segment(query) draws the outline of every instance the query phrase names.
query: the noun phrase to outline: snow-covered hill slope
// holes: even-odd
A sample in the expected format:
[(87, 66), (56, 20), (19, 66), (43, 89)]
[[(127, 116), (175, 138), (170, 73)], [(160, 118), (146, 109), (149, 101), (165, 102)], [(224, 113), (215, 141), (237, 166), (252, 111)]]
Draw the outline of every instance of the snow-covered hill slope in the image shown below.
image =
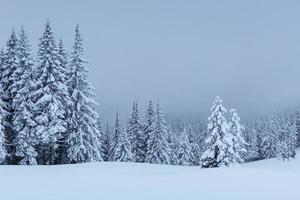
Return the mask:
[(179, 199), (186, 200), (282, 200), (296, 200), (300, 199), (299, 183), (300, 181), (300, 158), (287, 162), (283, 162), (274, 159), (249, 163), (236, 167), (212, 169), (201, 169), (197, 167), (164, 166), (158, 165), (126, 163), (95, 163), (58, 166), (0, 166), (0, 199), (3, 200), (160, 200), (158, 199), (171, 200)]

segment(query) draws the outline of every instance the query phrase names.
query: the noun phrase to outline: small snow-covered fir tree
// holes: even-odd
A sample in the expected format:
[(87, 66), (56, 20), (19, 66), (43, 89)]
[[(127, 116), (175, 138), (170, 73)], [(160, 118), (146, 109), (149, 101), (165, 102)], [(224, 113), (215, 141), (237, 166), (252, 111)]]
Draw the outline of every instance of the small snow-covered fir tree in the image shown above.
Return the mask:
[(262, 150), (261, 148), (263, 158), (266, 159), (272, 158), (276, 158), (278, 155), (279, 133), (280, 135), (281, 128), (279, 122), (280, 124), (280, 118), (277, 113), (273, 113), (271, 116), (265, 123), (262, 135), (262, 140), (261, 144)]
[(177, 158), (179, 147), (180, 146), (178, 141), (174, 133), (171, 129), (171, 127), (168, 127), (167, 130), (167, 141), (170, 148), (170, 164), (175, 165), (179, 164), (178, 163), (178, 158)]
[(146, 145), (145, 136), (142, 130), (143, 127), (141, 123), (140, 118), (138, 111), (138, 106), (137, 102), (134, 102), (133, 104), (132, 113), (130, 118), (128, 127), (127, 132), (130, 139), (131, 144), (131, 148), (134, 160), (137, 162), (143, 162), (145, 158), (146, 152)]
[(153, 163), (158, 164), (171, 164), (170, 157), (171, 152), (169, 144), (167, 140), (167, 133), (168, 135), (166, 124), (164, 117), (164, 112), (163, 114), (162, 108), (159, 102), (158, 102), (156, 111), (155, 116), (154, 128), (153, 131), (149, 132), (149, 137), (147, 141), (147, 152), (145, 162)]
[(245, 130), (243, 132), (243, 137), (245, 140), (245, 144), (246, 152), (243, 156), (244, 161), (247, 162), (257, 160), (259, 156), (258, 155), (258, 143), (257, 132), (255, 128), (255, 125), (254, 127), (250, 127), (246, 126)]
[(113, 134), (112, 132), (111, 138), (109, 154), (109, 161), (115, 161), (114, 158), (114, 154), (116, 150), (116, 146), (118, 139), (118, 138), (121, 133), (120, 134), (121, 130), (119, 119), (119, 114), (117, 113), (115, 118), (114, 129)]
[(113, 156), (113, 160), (116, 162), (129, 162), (134, 161), (132, 153), (131, 146), (128, 135), (127, 134), (125, 126), (119, 133), (119, 135), (116, 142), (115, 149)]
[(5, 116), (3, 116), (4, 124), (4, 132), (6, 140), (6, 145), (8, 156), (8, 164), (16, 164), (15, 149), (13, 142), (16, 136), (13, 130), (13, 124), (12, 117), (13, 119), (14, 110), (12, 104), (13, 99), (15, 95), (13, 89), (14, 77), (12, 76), (14, 72), (18, 67), (18, 39), (16, 35), (14, 29), (11, 34), (7, 43), (7, 48), (5, 54), (4, 62), (2, 66), (2, 76), (1, 78), (3, 94), (1, 95), (3, 106)]
[(209, 135), (205, 142), (206, 142), (207, 148), (201, 157), (201, 163), (202, 167), (206, 168), (213, 167), (228, 166), (232, 163), (233, 153), (233, 147), (231, 134), (228, 134), (228, 128), (227, 121), (225, 117), (226, 109), (222, 106), (222, 102), (221, 98), (217, 96), (211, 109), (211, 115), (208, 119), (207, 131)]
[(288, 117), (285, 118), (287, 119), (282, 119), (280, 123), (280, 132), (278, 136), (277, 157), (283, 160), (288, 160), (292, 158), (295, 158), (296, 154), (295, 148), (296, 150), (297, 136), (296, 138), (297, 133), (296, 124), (293, 120)]
[(146, 147), (145, 154), (145, 160), (149, 149), (148, 148), (148, 143), (149, 135), (153, 133), (155, 129), (154, 130), (155, 120), (155, 113), (152, 101), (150, 101), (146, 111), (145, 120), (146, 120), (143, 133), (145, 138)]
[(178, 150), (178, 154), (177, 159), (178, 157), (178, 163), (179, 165), (188, 166), (193, 164), (192, 159), (192, 154), (191, 149), (192, 151), (191, 144), (189, 141), (189, 137), (185, 128), (180, 138), (180, 145)]
[(229, 130), (228, 129), (228, 134), (231, 134), (232, 138), (233, 146), (233, 160), (232, 162), (236, 163), (240, 163), (244, 162), (243, 155), (245, 155), (247, 151), (245, 147), (245, 140), (244, 140), (242, 131), (245, 129), (241, 124), (240, 126), (240, 118), (237, 113), (236, 109), (231, 109), (230, 112), (230, 119), (228, 124)]
[(87, 73), (88, 71), (84, 65), (87, 62), (82, 58), (83, 54), (82, 39), (79, 31), (79, 27), (77, 24), (75, 31), (75, 41), (73, 46), (73, 50), (71, 54), (70, 68), (70, 72), (68, 84), (69, 94), (71, 97), (71, 103), (72, 107), (70, 116), (70, 132), (68, 140), (68, 155), (69, 159), (73, 162), (81, 162), (96, 161), (101, 160), (101, 156), (99, 150), (100, 142), (98, 138), (99, 133), (98, 126), (98, 115), (95, 111), (97, 104), (94, 99), (95, 98), (94, 89), (87, 80)]
[(193, 129), (192, 125), (189, 125), (186, 131), (186, 132), (188, 136), (188, 140), (191, 146), (191, 151), (190, 155), (191, 159), (191, 164), (195, 166), (199, 165), (200, 163), (201, 151), (199, 143), (195, 135), (195, 131)]
[(100, 140), (100, 153), (103, 160), (104, 161), (108, 161), (109, 159), (109, 153), (110, 143), (110, 139), (109, 137), (110, 133), (109, 128), (107, 123), (106, 126), (105, 130), (102, 130), (102, 128), (101, 124), (99, 125), (100, 127), (99, 129), (101, 133)]
[(14, 141), (14, 145), (16, 146), (16, 156), (20, 158), (19, 164), (26, 165), (34, 165), (38, 163), (36, 159), (37, 155), (36, 146), (38, 142), (38, 137), (33, 131), (36, 124), (33, 118), (34, 116), (33, 109), (34, 111), (33, 94), (35, 89), (34, 85), (33, 66), (34, 65), (28, 38), (22, 26), (19, 37), (18, 52), (18, 63), (19, 65), (12, 75), (14, 80), (12, 84), (12, 90), (15, 95), (13, 99), (12, 104), (14, 110), (13, 121), (13, 129), (16, 134), (16, 137)]
[(111, 155), (110, 161), (120, 162), (124, 162), (133, 161), (133, 157), (131, 148), (131, 144), (129, 140), (129, 136), (127, 135), (126, 128), (121, 129), (119, 119), (119, 117), (118, 112), (116, 115), (114, 127), (114, 133), (112, 146), (111, 153), (110, 157)]

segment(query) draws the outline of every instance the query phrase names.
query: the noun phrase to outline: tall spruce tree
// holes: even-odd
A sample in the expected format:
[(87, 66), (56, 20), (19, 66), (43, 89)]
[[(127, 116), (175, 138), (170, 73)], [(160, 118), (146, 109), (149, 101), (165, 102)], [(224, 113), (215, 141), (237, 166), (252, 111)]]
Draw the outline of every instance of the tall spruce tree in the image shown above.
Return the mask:
[(211, 115), (208, 119), (207, 130), (209, 135), (205, 142), (206, 142), (207, 148), (201, 157), (201, 162), (202, 167), (207, 168), (213, 167), (228, 166), (231, 164), (232, 160), (233, 149), (232, 138), (230, 134), (228, 134), (228, 130), (227, 121), (225, 117), (226, 109), (222, 106), (222, 102), (221, 98), (217, 96), (211, 109)]
[[(71, 163), (68, 157), (67, 149), (68, 151), (68, 140), (70, 132), (70, 122), (72, 106), (71, 100), (65, 101), (67, 103), (65, 106), (64, 118), (66, 123), (66, 127), (67, 127), (65, 131), (61, 133), (61, 137), (59, 137), (57, 142), (56, 159), (56, 163), (61, 164)], [(68, 55), (64, 47), (63, 41), (64, 40), (60, 39), (58, 45), (58, 59), (62, 76), (63, 76), (64, 83), (68, 83), (70, 76), (69, 76), (70, 71), (68, 63)]]
[(133, 104), (132, 113), (129, 121), (128, 130), (127, 132), (131, 142), (131, 148), (134, 160), (137, 162), (143, 162), (145, 158), (146, 154), (146, 145), (145, 136), (142, 130), (143, 128), (142, 123), (141, 125), (140, 117), (138, 111), (138, 106), (137, 102), (134, 102)]
[(229, 128), (228, 133), (231, 134), (232, 138), (233, 146), (233, 158), (232, 162), (235, 163), (240, 163), (244, 162), (244, 155), (245, 155), (247, 151), (245, 147), (245, 140), (244, 140), (242, 131), (245, 129), (241, 124), (240, 126), (240, 118), (237, 113), (236, 109), (231, 109), (230, 112), (230, 119), (228, 125)]
[(154, 130), (155, 120), (155, 113), (152, 101), (150, 101), (146, 111), (145, 120), (146, 120), (145, 125), (143, 130), (145, 139), (146, 146), (145, 155), (145, 160), (149, 150), (148, 143), (149, 135), (154, 133), (155, 128)]
[(171, 152), (170, 147), (167, 138), (168, 134), (166, 124), (164, 117), (164, 112), (163, 114), (162, 108), (159, 102), (158, 102), (156, 111), (155, 116), (154, 128), (153, 131), (149, 132), (149, 137), (147, 143), (147, 152), (145, 162), (153, 163), (158, 164), (171, 164), (170, 157)]
[(36, 159), (37, 155), (36, 146), (38, 142), (38, 136), (34, 132), (34, 128), (36, 124), (33, 118), (34, 116), (33, 109), (34, 111), (33, 94), (35, 89), (34, 84), (33, 68), (34, 64), (32, 56), (28, 38), (22, 26), (19, 36), (18, 51), (18, 67), (12, 75), (14, 81), (12, 84), (12, 92), (16, 95), (13, 99), (12, 104), (14, 110), (13, 121), (13, 129), (16, 134), (16, 138), (14, 140), (14, 144), (16, 147), (16, 155), (19, 159), (19, 164), (26, 165), (33, 165), (38, 163)]
[(75, 31), (75, 41), (73, 46), (73, 50), (71, 54), (70, 69), (70, 78), (68, 82), (69, 94), (71, 97), (72, 108), (72, 112), (70, 116), (70, 134), (68, 140), (68, 155), (69, 159), (73, 162), (81, 162), (96, 161), (101, 160), (101, 156), (99, 150), (100, 142), (98, 138), (99, 133), (98, 126), (98, 115), (95, 111), (97, 104), (94, 99), (95, 98), (94, 89), (87, 80), (87, 68), (84, 66), (86, 62), (83, 58), (83, 51), (82, 40), (81, 35), (79, 31), (79, 27), (77, 24)]
[(42, 37), (40, 39), (39, 48), (37, 56), (37, 67), (35, 72), (36, 90), (34, 94), (34, 101), (35, 105), (34, 114), (34, 119), (37, 124), (34, 131), (34, 134), (40, 136), (39, 153), (39, 162), (42, 164), (55, 164), (56, 154), (55, 154), (58, 146), (57, 142), (62, 137), (62, 133), (66, 132), (65, 110), (69, 100), (68, 91), (64, 81), (64, 75), (62, 71), (59, 59), (58, 51), (50, 23), (51, 22), (47, 21)]
[(8, 156), (8, 164), (16, 164), (15, 150), (15, 146), (13, 143), (16, 135), (13, 130), (13, 118), (14, 110), (12, 104), (13, 99), (15, 95), (13, 91), (13, 87), (14, 79), (13, 75), (15, 70), (18, 68), (18, 40), (14, 30), (12, 32), (7, 43), (7, 47), (5, 55), (4, 62), (2, 68), (2, 76), (1, 78), (3, 93), (1, 97), (2, 98), (4, 113), (5, 111), (5, 116), (3, 116), (4, 124), (4, 132), (6, 140), (6, 145)]

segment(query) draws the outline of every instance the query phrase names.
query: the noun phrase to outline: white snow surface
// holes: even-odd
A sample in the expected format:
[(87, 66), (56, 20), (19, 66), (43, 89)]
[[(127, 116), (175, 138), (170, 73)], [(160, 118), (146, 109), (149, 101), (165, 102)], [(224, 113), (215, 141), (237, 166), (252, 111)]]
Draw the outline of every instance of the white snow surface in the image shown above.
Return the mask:
[(300, 199), (299, 185), (300, 177), (300, 156), (298, 158), (285, 162), (273, 159), (249, 163), (238, 166), (226, 168), (202, 169), (198, 167), (169, 166), (149, 164), (101, 162), (94, 163), (54, 166), (0, 166), (0, 200), (99, 200), (103, 199), (108, 200), (157, 200), (161, 199), (184, 200), (265, 200), (295, 200)]

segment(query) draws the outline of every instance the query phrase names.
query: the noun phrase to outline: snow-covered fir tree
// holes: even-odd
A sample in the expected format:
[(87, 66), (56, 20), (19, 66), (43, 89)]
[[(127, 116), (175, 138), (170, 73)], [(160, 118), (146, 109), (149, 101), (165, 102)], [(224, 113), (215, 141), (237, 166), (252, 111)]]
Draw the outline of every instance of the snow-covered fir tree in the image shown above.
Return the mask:
[[(58, 146), (56, 152), (57, 152), (56, 159), (56, 163), (62, 164), (70, 162), (67, 154), (68, 146), (68, 140), (70, 132), (69, 131), (71, 127), (70, 126), (70, 120), (71, 116), (72, 104), (70, 100), (67, 100), (68, 104), (64, 106), (66, 109), (64, 114), (64, 118), (66, 123), (66, 131), (65, 131), (61, 133), (61, 137), (58, 138), (57, 144)], [(60, 39), (58, 45), (58, 59), (62, 76), (63, 76), (64, 82), (68, 84), (70, 76), (70, 71), (68, 63), (68, 55), (64, 47), (63, 41), (64, 40)]]
[(159, 102), (158, 102), (156, 111), (155, 116), (154, 128), (153, 131), (149, 132), (149, 137), (147, 141), (147, 152), (145, 162), (159, 164), (169, 164), (171, 163), (170, 158), (171, 150), (169, 144), (167, 140), (167, 135), (168, 133), (165, 120), (164, 118), (164, 114), (162, 110), (162, 108)]
[(110, 133), (108, 124), (106, 124), (106, 127), (104, 131), (102, 127), (100, 123), (100, 127), (99, 129), (101, 134), (100, 139), (100, 153), (103, 160), (104, 161), (108, 161), (109, 159), (110, 140)]
[(191, 150), (191, 144), (189, 140), (189, 136), (186, 129), (184, 129), (180, 138), (179, 144), (178, 154), (177, 159), (178, 157), (178, 163), (179, 165), (188, 166), (193, 164), (192, 157), (191, 158), (192, 154)]
[(167, 127), (167, 141), (170, 148), (170, 164), (175, 165), (179, 164), (178, 163), (178, 157), (177, 159), (179, 147), (180, 146), (177, 137), (171, 129), (171, 127)]
[(125, 127), (121, 129), (120, 134), (117, 138), (114, 154), (113, 160), (116, 162), (130, 162), (134, 161), (133, 154), (132, 156), (131, 144), (129, 140), (129, 138), (126, 131), (126, 129)]
[(98, 139), (99, 132), (98, 127), (98, 114), (94, 111), (97, 105), (94, 99), (95, 98), (94, 89), (87, 80), (87, 73), (88, 71), (85, 66), (84, 66), (86, 62), (83, 58), (83, 52), (82, 39), (79, 31), (79, 27), (77, 24), (75, 31), (75, 41), (73, 46), (73, 50), (71, 54), (70, 68), (70, 72), (68, 84), (69, 94), (71, 97), (71, 114), (69, 115), (70, 119), (70, 125), (68, 143), (68, 155), (69, 159), (73, 162), (81, 162), (96, 161), (101, 160), (101, 157), (99, 149), (100, 142)]
[(264, 159), (275, 158), (278, 156), (278, 151), (279, 137), (278, 137), (280, 133), (280, 120), (281, 120), (277, 113), (273, 113), (265, 123), (262, 135), (262, 141), (261, 148), (262, 154)]
[(138, 106), (137, 102), (134, 102), (133, 105), (131, 116), (129, 121), (128, 130), (127, 132), (130, 139), (131, 144), (131, 148), (133, 157), (136, 162), (143, 162), (145, 158), (146, 154), (146, 145), (145, 136), (143, 132), (143, 126), (141, 123), (141, 122), (138, 110)]
[(296, 154), (296, 150), (295, 152), (297, 141), (297, 132), (296, 123), (295, 123), (290, 117), (282, 118), (282, 119), (280, 123), (280, 132), (278, 136), (278, 142), (277, 153), (277, 157), (283, 160), (288, 160), (292, 158), (295, 158)]
[(115, 118), (114, 127), (113, 134), (112, 132), (111, 139), (109, 153), (109, 161), (114, 161), (114, 154), (116, 150), (116, 144), (118, 140), (118, 138), (121, 133), (120, 134), (121, 130), (119, 119), (119, 114), (117, 113)]
[(1, 69), (2, 73), (2, 77), (1, 78), (3, 93), (1, 97), (3, 102), (3, 108), (5, 112), (5, 116), (3, 116), (4, 124), (4, 132), (6, 140), (6, 145), (8, 156), (8, 161), (7, 159), (8, 164), (16, 164), (15, 149), (13, 142), (16, 136), (13, 130), (13, 119), (14, 110), (12, 104), (13, 99), (15, 95), (13, 91), (13, 87), (14, 79), (13, 75), (14, 71), (18, 68), (18, 39), (14, 30), (12, 32), (7, 43), (7, 48), (5, 54), (4, 62)]
[(34, 85), (34, 70), (33, 68), (34, 64), (32, 56), (28, 38), (22, 26), (19, 37), (18, 50), (18, 67), (12, 75), (14, 81), (12, 84), (12, 92), (16, 95), (13, 99), (12, 104), (14, 110), (13, 121), (13, 129), (16, 134), (16, 137), (14, 141), (14, 145), (16, 146), (16, 155), (19, 159), (19, 164), (26, 165), (34, 165), (38, 163), (36, 159), (37, 155), (36, 146), (38, 142), (38, 136), (34, 133), (34, 128), (36, 124), (34, 120), (34, 110), (33, 93), (36, 89)]
[(295, 123), (296, 128), (297, 144), (296, 144), (298, 148), (300, 145), (300, 111), (298, 110), (296, 110), (291, 116), (293, 120)]
[(54, 164), (56, 156), (56, 151), (58, 146), (57, 142), (62, 136), (66, 129), (65, 113), (66, 107), (69, 103), (69, 97), (67, 87), (66, 87), (59, 59), (58, 51), (50, 23), (51, 22), (47, 21), (42, 37), (40, 39), (39, 48), (37, 56), (37, 66), (35, 72), (36, 90), (34, 93), (34, 101), (35, 105), (34, 114), (34, 119), (37, 124), (35, 128), (34, 134), (40, 136), (39, 151), (39, 162), (42, 164)]
[(240, 163), (244, 162), (244, 155), (245, 155), (247, 151), (245, 147), (245, 141), (243, 137), (243, 133), (242, 133), (245, 128), (241, 125), (240, 124), (240, 118), (237, 113), (236, 109), (231, 109), (230, 112), (230, 119), (228, 125), (229, 131), (228, 129), (228, 134), (231, 134), (232, 138), (233, 146), (233, 158), (232, 162)]
[(193, 129), (192, 125), (190, 124), (187, 129), (186, 131), (191, 148), (190, 156), (191, 158), (191, 164), (196, 166), (201, 164), (200, 163), (201, 151), (199, 143), (196, 137), (195, 132)]
[(126, 128), (121, 129), (119, 119), (119, 117), (118, 112), (116, 115), (114, 127), (114, 134), (112, 146), (111, 155), (110, 161), (119, 162), (125, 162), (134, 161), (131, 148), (131, 144), (129, 140), (129, 137), (126, 131)]
[[(155, 129), (154, 130), (155, 120), (155, 113), (152, 101), (150, 101), (146, 111), (145, 119), (146, 121), (143, 130), (146, 143), (146, 154), (147, 156), (147, 154), (149, 150), (148, 143), (149, 135), (153, 133)], [(145, 157), (146, 160), (146, 156), (145, 155)]]
[(211, 109), (211, 115), (208, 119), (207, 132), (208, 130), (208, 137), (206, 140), (207, 148), (201, 157), (201, 163), (202, 167), (206, 168), (213, 167), (228, 166), (232, 163), (233, 153), (233, 144), (231, 134), (228, 134), (228, 126), (226, 118), (225, 119), (226, 109), (223, 107), (221, 98), (217, 96)]
[(248, 127), (247, 125), (245, 129), (243, 132), (243, 137), (245, 141), (245, 144), (246, 152), (247, 153), (243, 154), (243, 158), (245, 162), (253, 161), (258, 159), (258, 141), (257, 132), (255, 128), (255, 125), (254, 127), (250, 127), (250, 124)]
[[(3, 116), (5, 116), (4, 113), (5, 112), (2, 107), (1, 104), (2, 106), (2, 101), (0, 98), (0, 165), (5, 159), (7, 154), (5, 144), (4, 125), (3, 127), (4, 121)], [(2, 95), (3, 94), (2, 87), (0, 84), (0, 95)]]

